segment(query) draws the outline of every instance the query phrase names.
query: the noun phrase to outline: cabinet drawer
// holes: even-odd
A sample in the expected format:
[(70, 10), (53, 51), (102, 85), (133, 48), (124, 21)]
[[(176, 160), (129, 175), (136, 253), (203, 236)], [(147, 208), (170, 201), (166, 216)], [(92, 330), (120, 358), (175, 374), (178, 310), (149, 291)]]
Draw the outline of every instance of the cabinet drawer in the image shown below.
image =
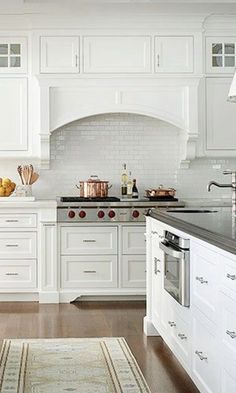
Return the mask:
[(36, 260), (10, 260), (6, 262), (0, 261), (0, 288), (7, 289), (32, 289), (37, 287), (36, 278), (36, 267), (37, 263)]
[(176, 328), (174, 332), (175, 334), (174, 338), (175, 344), (176, 352), (186, 366), (188, 367), (190, 366), (191, 358), (190, 344), (191, 342), (190, 330), (189, 326), (180, 316), (176, 314)]
[(122, 258), (122, 287), (127, 288), (131, 288), (135, 287), (140, 288), (145, 288), (146, 284), (146, 257), (142, 255), (133, 255), (128, 256), (123, 255)]
[(74, 255), (85, 254), (89, 255), (100, 254), (102, 255), (107, 254), (117, 254), (117, 227), (61, 227), (61, 251), (63, 255)]
[(145, 234), (145, 226), (138, 227), (130, 226), (126, 226), (128, 227), (123, 227), (123, 254), (145, 254), (146, 248), (144, 232)]
[(61, 270), (62, 274), (61, 279), (61, 287), (65, 289), (70, 288), (111, 288), (117, 286), (117, 256), (65, 256), (61, 258)]
[(0, 228), (35, 228), (37, 224), (37, 218), (36, 214), (9, 214), (1, 213), (0, 216)]
[(193, 342), (192, 346), (193, 350), (192, 355), (192, 362), (193, 378), (196, 384), (200, 391), (205, 392), (211, 393), (215, 393), (219, 392), (219, 370), (220, 372), (219, 364), (219, 360), (220, 354), (217, 345), (217, 338), (215, 335), (215, 325), (211, 324), (212, 323), (206, 319), (208, 318), (198, 318), (199, 314), (195, 312), (195, 315), (193, 319)]
[(220, 316), (219, 320), (221, 335), (221, 344), (223, 344), (224, 351), (236, 362), (236, 306), (236, 302), (233, 300), (222, 294), (220, 298)]
[(36, 258), (36, 233), (24, 232), (0, 232), (0, 259), (9, 259), (13, 258), (20, 259), (32, 259)]
[(192, 293), (192, 303), (200, 309), (207, 317), (213, 321), (215, 321), (217, 317), (218, 295), (217, 289), (219, 285), (218, 259), (218, 255), (207, 248), (199, 246), (193, 247), (192, 256), (191, 255), (193, 268), (192, 285), (193, 290)]

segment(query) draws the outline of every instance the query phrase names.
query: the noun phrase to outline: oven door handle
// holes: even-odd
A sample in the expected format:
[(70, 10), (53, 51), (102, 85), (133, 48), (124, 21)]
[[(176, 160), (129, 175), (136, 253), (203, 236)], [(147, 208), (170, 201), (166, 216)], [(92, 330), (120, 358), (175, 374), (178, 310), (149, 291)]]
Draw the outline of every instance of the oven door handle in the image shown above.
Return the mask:
[(182, 259), (184, 257), (185, 253), (184, 251), (177, 251), (174, 249), (170, 247), (168, 247), (162, 242), (160, 242), (159, 245), (161, 249), (162, 250), (168, 255), (169, 255), (175, 258)]

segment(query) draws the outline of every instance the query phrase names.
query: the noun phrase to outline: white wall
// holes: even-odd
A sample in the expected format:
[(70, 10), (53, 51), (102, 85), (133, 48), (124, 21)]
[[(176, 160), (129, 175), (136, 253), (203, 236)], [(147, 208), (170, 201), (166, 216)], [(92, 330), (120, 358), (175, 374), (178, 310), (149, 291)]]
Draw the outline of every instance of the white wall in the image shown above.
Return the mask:
[[(59, 195), (77, 194), (75, 184), (82, 180), (86, 180), (92, 174), (96, 174), (103, 180), (109, 180), (113, 185), (110, 195), (119, 195), (122, 163), (126, 162), (129, 169), (137, 180), (138, 188), (142, 196), (146, 187), (156, 187), (160, 184), (175, 187), (180, 198), (213, 198), (222, 197), (229, 198), (231, 190), (214, 188), (211, 193), (207, 192), (206, 186), (209, 180), (226, 182), (230, 179), (222, 175), (223, 170), (227, 168), (236, 169), (236, 160), (222, 159), (198, 159), (192, 162), (189, 169), (178, 169), (179, 153), (179, 135), (182, 131), (167, 123), (153, 118), (131, 114), (104, 114), (76, 121), (53, 132), (51, 139), (51, 170), (40, 170), (40, 180), (34, 187), (34, 193), (38, 198), (55, 197)], [(0, 168), (0, 176), (8, 176), (15, 180), (19, 180), (15, 170), (20, 161), (6, 161)]]

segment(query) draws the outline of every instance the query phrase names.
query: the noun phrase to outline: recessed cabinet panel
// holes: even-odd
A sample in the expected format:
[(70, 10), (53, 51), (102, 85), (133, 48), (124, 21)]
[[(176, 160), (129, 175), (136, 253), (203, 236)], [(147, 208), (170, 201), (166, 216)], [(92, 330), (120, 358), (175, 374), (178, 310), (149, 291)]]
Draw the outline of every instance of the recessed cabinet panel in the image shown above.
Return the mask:
[(143, 226), (136, 226), (138, 227), (132, 226), (126, 226), (128, 227), (123, 227), (123, 254), (145, 254), (146, 248), (144, 232), (145, 232), (145, 227)]
[(0, 260), (0, 288), (5, 289), (25, 289), (23, 290), (36, 288), (37, 284), (37, 277), (36, 273), (37, 269), (37, 260), (10, 260), (6, 262)]
[(122, 286), (126, 288), (132, 287), (141, 288), (145, 288), (146, 284), (146, 259), (145, 255), (133, 255), (126, 256), (128, 255), (123, 255), (122, 258), (122, 271), (123, 281)]
[(61, 251), (63, 255), (71, 255), (88, 254), (92, 255), (117, 254), (117, 228), (113, 227), (61, 227)]
[(231, 82), (231, 78), (209, 78), (207, 81), (207, 129), (206, 144), (207, 150), (230, 151), (236, 150), (236, 134), (235, 130), (236, 118), (236, 113), (235, 104), (227, 101)]
[(84, 58), (83, 71), (86, 73), (149, 73), (151, 70), (151, 36), (85, 36), (83, 42)]
[(155, 71), (158, 73), (192, 73), (194, 68), (193, 63), (193, 36), (156, 36), (155, 39)]
[(19, 259), (36, 258), (37, 253), (36, 252), (36, 242), (37, 234), (34, 232), (0, 232), (0, 258), (7, 259), (13, 259), (11, 258)]
[(99, 288), (116, 287), (117, 283), (117, 256), (102, 256), (88, 255), (86, 256), (65, 256), (61, 258), (61, 287), (66, 289), (67, 288)]
[(0, 132), (0, 155), (2, 151), (23, 151), (27, 150), (27, 79), (23, 78), (0, 78), (0, 117), (1, 121)]
[(52, 37), (46, 36), (48, 37), (41, 37), (41, 73), (79, 73), (79, 37), (73, 36), (60, 36)]
[(210, 73), (219, 74), (224, 74), (233, 73), (235, 69), (236, 61), (236, 37), (206, 37), (206, 72)]

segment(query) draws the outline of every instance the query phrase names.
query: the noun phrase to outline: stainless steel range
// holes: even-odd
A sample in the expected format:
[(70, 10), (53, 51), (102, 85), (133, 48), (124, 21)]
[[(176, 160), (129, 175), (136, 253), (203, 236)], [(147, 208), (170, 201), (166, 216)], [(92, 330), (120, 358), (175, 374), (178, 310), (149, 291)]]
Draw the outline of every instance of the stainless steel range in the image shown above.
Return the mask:
[(149, 208), (158, 207), (158, 208), (177, 207), (183, 207), (184, 203), (174, 198), (164, 199), (152, 201), (145, 199), (121, 200), (115, 197), (100, 198), (95, 198), (91, 199), (78, 197), (61, 197), (58, 202), (57, 217), (58, 222), (101, 222), (145, 222), (145, 215)]

